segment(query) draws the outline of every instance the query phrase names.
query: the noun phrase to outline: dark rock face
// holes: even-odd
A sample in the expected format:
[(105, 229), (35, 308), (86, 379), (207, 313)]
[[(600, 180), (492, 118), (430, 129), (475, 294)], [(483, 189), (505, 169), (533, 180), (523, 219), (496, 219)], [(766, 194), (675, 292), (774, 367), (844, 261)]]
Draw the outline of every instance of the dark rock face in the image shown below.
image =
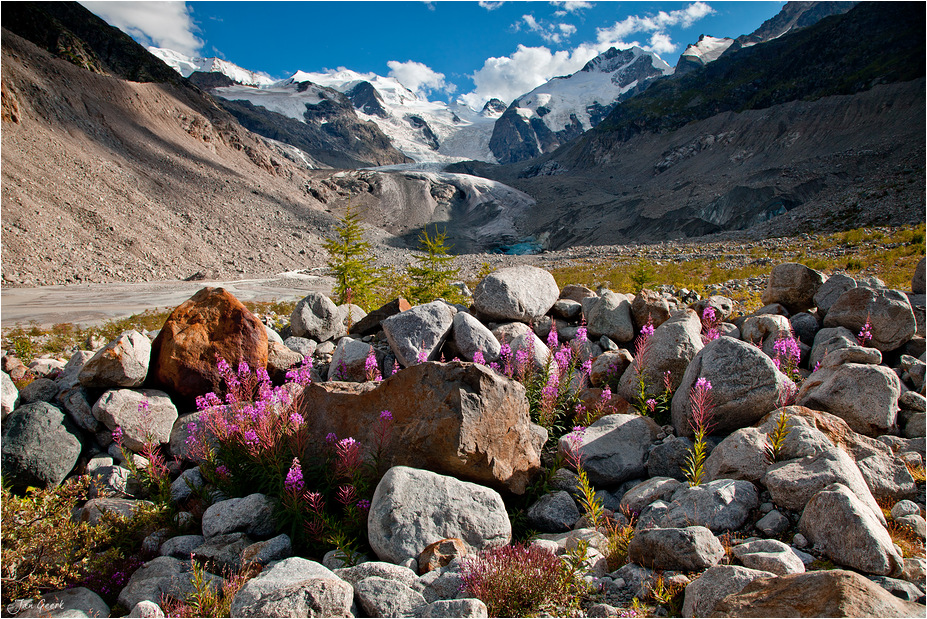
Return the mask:
[(437, 136), (425, 120), (421, 117), (417, 115), (409, 115), (404, 117), (411, 127), (418, 130), (421, 134), (422, 139), (428, 144), (431, 149), (436, 150), (440, 147), (440, 144)]
[(504, 102), (495, 98), (488, 100), (481, 111), (484, 115), (488, 113), (497, 113), (501, 114), (505, 111), (507, 107)]
[(4, 481), (19, 489), (24, 489), (29, 486), (44, 487), (54, 487), (61, 483), (74, 467), (81, 451), (80, 432), (60, 409), (46, 402), (38, 402), (19, 407), (5, 420), (2, 441), (2, 469)]
[(202, 71), (195, 71), (188, 76), (188, 80), (195, 85), (200, 88), (207, 91), (211, 89), (216, 88), (231, 86), (237, 83), (237, 82), (224, 74), (219, 72), (213, 71), (206, 72)]
[(377, 116), (384, 119), (389, 117), (389, 113), (382, 105), (383, 101), (378, 92), (369, 82), (363, 81), (346, 93), (347, 98), (351, 101), (356, 109), (362, 110), (365, 114)]

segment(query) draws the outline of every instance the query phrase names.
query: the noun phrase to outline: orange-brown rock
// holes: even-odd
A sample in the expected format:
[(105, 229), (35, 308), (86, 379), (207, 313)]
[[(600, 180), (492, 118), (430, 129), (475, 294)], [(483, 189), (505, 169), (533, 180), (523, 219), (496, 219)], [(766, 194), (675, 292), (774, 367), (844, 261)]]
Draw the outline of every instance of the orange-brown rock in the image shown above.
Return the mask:
[(387, 318), (410, 309), (413, 306), (405, 299), (400, 297), (387, 303), (366, 315), (355, 323), (350, 329), (350, 334), (360, 335), (364, 336), (373, 334), (380, 329), (380, 323)]
[(409, 367), (379, 383), (328, 382), (311, 384), (304, 390), (302, 409), (313, 440), (320, 444), (330, 432), (340, 439), (352, 437), (368, 449), (376, 445), (380, 414), (387, 409), (392, 416), (391, 440), (381, 452), (381, 465), (385, 468), (400, 465), (423, 469), (519, 494), (523, 493), (531, 477), (540, 470), (540, 452), (547, 438), (546, 430), (531, 423), (524, 388), (521, 384), (496, 374), (484, 366), (465, 362), (430, 362)]
[(924, 617), (925, 606), (898, 598), (860, 574), (845, 570), (822, 570), (771, 578), (760, 578), (753, 581), (738, 593), (729, 595), (721, 600), (713, 610), (711, 617)]
[(418, 558), (419, 575), (423, 575), (429, 572), (446, 566), (453, 560), (464, 556), (468, 554), (468, 550), (464, 541), (458, 538), (447, 538), (428, 545), (420, 554)]
[(153, 343), (149, 380), (165, 390), (186, 398), (192, 398), (213, 391), (218, 392), (225, 386), (216, 368), (216, 355), (223, 357), (234, 369), (240, 361), (245, 361), (253, 369), (266, 367), (268, 352), (267, 334), (263, 324), (238, 299), (222, 288), (207, 288), (202, 289), (172, 312)]

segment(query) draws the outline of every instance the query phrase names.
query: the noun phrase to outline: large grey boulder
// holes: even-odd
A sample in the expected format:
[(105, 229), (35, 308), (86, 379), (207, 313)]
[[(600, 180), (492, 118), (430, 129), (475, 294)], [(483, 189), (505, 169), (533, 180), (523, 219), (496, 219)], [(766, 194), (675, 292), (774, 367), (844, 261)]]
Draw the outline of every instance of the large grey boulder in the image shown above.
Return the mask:
[(203, 515), (202, 522), (203, 535), (208, 538), (218, 535), (241, 531), (254, 538), (268, 538), (273, 535), (275, 528), (275, 521), (273, 517), (273, 503), (271, 499), (261, 493), (255, 493), (243, 498), (233, 498), (215, 503), (208, 508)]
[(82, 387), (76, 386), (60, 392), (57, 397), (57, 401), (78, 427), (90, 433), (95, 433), (101, 428), (101, 424), (93, 414), (88, 391)]
[(827, 277), (820, 272), (797, 263), (785, 263), (775, 266), (771, 271), (767, 285), (761, 297), (764, 304), (780, 303), (787, 308), (790, 313), (795, 313), (806, 310), (814, 306), (814, 297)]
[(645, 508), (656, 500), (669, 500), (680, 485), (680, 481), (667, 477), (654, 477), (638, 484), (626, 492), (620, 500), (620, 513), (642, 513)]
[(353, 617), (351, 611), (354, 598), (354, 591), (351, 585), (338, 577), (329, 569), (316, 562), (296, 557), (269, 564), (259, 575), (245, 583), (232, 600), (230, 616), (239, 617)]
[(345, 318), (339, 313), (338, 308), (328, 297), (321, 293), (311, 292), (298, 302), (291, 315), (291, 329), (294, 336), (306, 338), (321, 342), (347, 335), (343, 320)]
[(363, 580), (374, 576), (399, 582), (410, 587), (414, 586), (418, 580), (417, 573), (408, 567), (380, 561), (367, 561), (351, 567), (341, 568), (333, 570), (338, 577), (353, 585)]
[(438, 600), (415, 610), (414, 616), (422, 618), (454, 617), (461, 618), (471, 618), (476, 619), (488, 617), (488, 610), (484, 602), (475, 598), (463, 598), (454, 600)]
[(144, 383), (148, 372), (151, 355), (151, 339), (135, 330), (125, 332), (97, 352), (83, 364), (78, 377), (80, 382), (84, 387), (97, 388), (128, 387), (138, 387)]
[(637, 531), (628, 547), (628, 558), (635, 563), (652, 569), (663, 570), (700, 571), (718, 564), (724, 556), (724, 548), (710, 530), (701, 526), (689, 526), (682, 528), (656, 528)]
[(872, 338), (865, 344), (884, 352), (898, 348), (912, 337), (916, 330), (916, 320), (910, 303), (906, 295), (896, 290), (857, 287), (844, 292), (831, 307), (824, 319), (824, 327), (843, 326), (856, 335), (860, 332), (866, 322), (870, 322)]
[(692, 437), (690, 392), (699, 378), (707, 379), (711, 385), (711, 432), (716, 433), (725, 433), (754, 424), (767, 413), (777, 408), (787, 393), (795, 389), (794, 383), (777, 369), (770, 358), (757, 348), (745, 342), (726, 337), (721, 337), (708, 343), (696, 355), (688, 366), (679, 387), (672, 399), (672, 421), (678, 435)]
[(37, 402), (54, 402), (59, 390), (56, 382), (46, 378), (36, 378), (22, 389), (19, 394), (21, 404), (27, 404)]
[(762, 482), (766, 487), (776, 505), (795, 511), (802, 511), (814, 496), (834, 483), (839, 483), (849, 488), (862, 503), (866, 505), (880, 523), (885, 524), (884, 516), (869, 489), (855, 462), (840, 447), (834, 447), (815, 455), (777, 463), (770, 466)]
[(858, 286), (857, 280), (845, 274), (834, 274), (827, 279), (820, 287), (814, 297), (814, 302), (820, 314), (825, 315), (841, 295), (848, 290)]
[(780, 541), (772, 539), (760, 539), (733, 546), (732, 553), (744, 566), (752, 569), (766, 571), (779, 575), (802, 573), (806, 570), (800, 557), (786, 544)]
[(738, 593), (751, 582), (758, 578), (775, 577), (774, 573), (732, 565), (716, 565), (707, 570), (686, 586), (682, 611), (682, 617), (709, 617), (716, 604), (726, 596)]
[(0, 419), (5, 420), (8, 415), (18, 406), (20, 401), (19, 392), (9, 375), (5, 372), (0, 372)]
[(832, 413), (845, 420), (854, 431), (871, 436), (884, 434), (894, 427), (899, 409), (898, 402), (901, 391), (901, 383), (897, 375), (887, 367), (869, 364), (845, 363), (832, 368), (822, 368), (815, 372), (804, 381), (796, 399), (799, 405)]
[(606, 290), (600, 296), (587, 298), (582, 301), (583, 313), (587, 323), (588, 334), (592, 337), (606, 336), (616, 342), (623, 343), (630, 342), (634, 337), (634, 326), (631, 316), (631, 301), (626, 295)]
[[(110, 617), (110, 607), (99, 595), (84, 587), (77, 587), (59, 591), (48, 593), (35, 600), (30, 599), (14, 602), (6, 608), (8, 615), (22, 618), (55, 617)], [(20, 610), (21, 606), (27, 609)]]
[(427, 545), (447, 538), (460, 538), (474, 551), (507, 544), (511, 539), (511, 525), (501, 496), (492, 489), (427, 471), (401, 466), (388, 470), (375, 489), (368, 517), (368, 533), (371, 546), (381, 560), (399, 563), (411, 557), (417, 557)]
[(566, 491), (559, 491), (547, 494), (542, 497), (528, 509), (527, 514), (528, 523), (533, 528), (544, 533), (557, 533), (571, 530), (580, 517), (580, 513), (572, 496)]
[(748, 481), (720, 479), (693, 487), (681, 486), (674, 494), (668, 509), (660, 522), (662, 527), (679, 527), (693, 525), (703, 526), (716, 533), (738, 530), (748, 521), (750, 514), (759, 504), (759, 497), (756, 487)]
[(916, 497), (917, 485), (909, 470), (900, 459), (884, 454), (875, 454), (868, 457), (857, 460), (857, 465), (871, 491), (873, 496), (890, 498), (895, 501)]
[(816, 494), (806, 506), (799, 522), (799, 530), (804, 536), (834, 562), (866, 573), (882, 575), (901, 574), (904, 566), (903, 559), (894, 546), (890, 536), (881, 522), (877, 520), (869, 507), (862, 502), (852, 490), (841, 484), (835, 483)]
[(530, 266), (518, 266), (499, 270), (486, 276), (476, 287), (473, 294), (473, 304), (479, 315), (492, 320), (514, 320), (524, 322), (536, 321), (550, 310), (559, 297), (559, 289), (552, 275), (545, 270)]
[[(171, 596), (177, 599), (184, 599), (195, 591), (192, 580), (192, 567), (190, 559), (182, 560), (167, 556), (160, 556), (150, 561), (135, 571), (119, 594), (118, 601), (123, 607), (132, 609), (138, 602), (146, 601), (160, 603), (163, 596)], [(205, 576), (206, 586), (218, 590), (223, 585), (223, 579), (207, 572)]]
[(750, 427), (737, 430), (726, 437), (713, 449), (704, 463), (705, 476), (709, 480), (727, 479), (736, 480), (744, 480), (756, 483), (760, 481), (764, 475), (769, 464), (766, 449), (768, 434), (754, 427)]
[[(651, 418), (637, 415), (611, 414), (601, 418), (586, 429), (576, 447), (581, 458), (583, 467), (586, 471), (592, 484), (598, 486), (616, 485), (628, 480), (643, 477), (646, 473), (646, 458), (650, 445), (663, 430)], [(566, 435), (560, 439), (558, 447), (561, 454), (566, 455), (573, 447), (573, 437)]]
[(629, 366), (621, 377), (618, 388), (619, 396), (630, 402), (634, 402), (639, 396), (639, 381), (641, 375), (638, 371), (638, 366), (642, 366), (646, 397), (655, 397), (665, 391), (664, 378), (665, 372), (670, 372), (671, 389), (675, 390), (679, 385), (690, 362), (703, 347), (701, 336), (701, 321), (693, 310), (685, 309), (673, 312), (649, 337), (642, 353), (644, 358)]
[(858, 346), (858, 342), (854, 333), (843, 327), (835, 327), (831, 328), (823, 328), (816, 333), (808, 359), (808, 366), (812, 369), (816, 368), (823, 360), (827, 355), (841, 349)]
[(366, 381), (366, 360), (373, 347), (369, 344), (359, 340), (348, 337), (341, 337), (337, 344), (330, 363), (327, 376), (328, 380), (349, 380), (361, 382)]
[(417, 363), (422, 353), (429, 362), (438, 359), (441, 348), (451, 331), (456, 310), (443, 301), (434, 301), (423, 305), (418, 305), (383, 320), (381, 325), (392, 350), (402, 367), (408, 367)]
[(12, 412), (5, 421), (2, 439), (2, 471), (4, 483), (8, 483), (17, 489), (24, 489), (29, 486), (44, 488), (58, 486), (74, 468), (81, 451), (80, 432), (60, 409), (45, 401), (21, 406)]
[(501, 348), (501, 344), (487, 327), (472, 315), (466, 312), (458, 312), (453, 319), (453, 325), (452, 338), (462, 358), (468, 361), (472, 361), (475, 353), (480, 352), (485, 362), (490, 363), (498, 359)]
[(371, 576), (354, 584), (355, 597), (362, 611), (369, 617), (403, 617), (411, 613), (414, 609), (425, 605), (426, 601), (422, 594), (414, 590), (408, 585), (398, 581), (377, 576)]
[(96, 419), (105, 425), (110, 431), (121, 427), (123, 444), (129, 449), (136, 452), (141, 451), (149, 437), (156, 443), (166, 444), (170, 442), (170, 437), (173, 426), (178, 417), (178, 413), (168, 394), (160, 390), (150, 389), (133, 390), (129, 389), (116, 389), (105, 392), (93, 406), (92, 413)]

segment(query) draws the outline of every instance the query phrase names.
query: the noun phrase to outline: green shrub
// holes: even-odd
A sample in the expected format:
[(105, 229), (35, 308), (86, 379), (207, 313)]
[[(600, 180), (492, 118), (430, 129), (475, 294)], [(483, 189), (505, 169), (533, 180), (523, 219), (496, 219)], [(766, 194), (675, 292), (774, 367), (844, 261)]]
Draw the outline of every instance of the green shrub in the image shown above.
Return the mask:
[(329, 253), (328, 265), (335, 280), (333, 292), (339, 303), (354, 303), (368, 311), (372, 309), (374, 292), (381, 279), (379, 272), (371, 263), (369, 242), (363, 241), (363, 232), (358, 215), (349, 208), (337, 230), (337, 238), (325, 240), (322, 245)]
[(439, 232), (436, 225), (433, 237), (429, 236), (427, 228), (421, 232), (419, 238), (420, 250), (425, 253), (416, 257), (418, 265), (408, 269), (412, 284), (409, 289), (407, 298), (413, 305), (425, 303), (441, 298), (453, 303), (461, 303), (465, 300), (460, 290), (450, 284), (459, 279), (459, 269), (455, 269), (450, 266), (454, 259), (449, 253), (449, 248), (446, 244), (447, 231)]

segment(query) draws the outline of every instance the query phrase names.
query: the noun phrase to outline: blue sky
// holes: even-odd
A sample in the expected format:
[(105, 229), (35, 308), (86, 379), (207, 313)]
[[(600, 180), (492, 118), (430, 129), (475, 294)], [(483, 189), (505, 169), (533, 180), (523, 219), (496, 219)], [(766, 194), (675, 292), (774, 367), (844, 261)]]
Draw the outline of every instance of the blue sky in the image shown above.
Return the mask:
[(379, 1), (317, 2), (84, 2), (85, 6), (144, 44), (165, 47), (193, 56), (218, 56), (248, 69), (284, 79), (297, 71), (324, 71), (344, 67), (364, 73), (395, 76), (408, 87), (433, 100), (461, 98), (475, 107), (493, 95), (507, 102), (556, 76), (575, 72), (591, 58), (611, 46), (641, 45), (674, 66), (680, 53), (701, 34), (733, 38), (751, 32), (781, 9), (783, 2), (485, 2), (466, 1), (410, 2)]

